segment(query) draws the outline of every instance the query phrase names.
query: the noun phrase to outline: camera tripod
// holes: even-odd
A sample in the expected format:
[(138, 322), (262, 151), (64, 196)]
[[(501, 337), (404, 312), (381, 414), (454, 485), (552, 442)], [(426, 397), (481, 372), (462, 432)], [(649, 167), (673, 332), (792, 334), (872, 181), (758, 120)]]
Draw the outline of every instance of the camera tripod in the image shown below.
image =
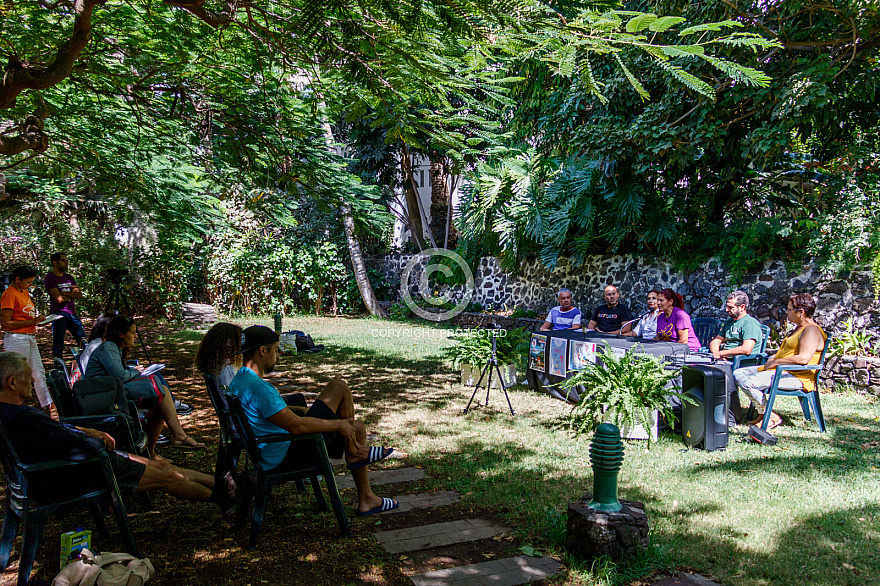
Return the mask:
[[(153, 363), (143, 340), (129, 302), (122, 285), (122, 276), (110, 274), (109, 279), (113, 285), (105, 305), (104, 313), (114, 313), (124, 315), (132, 320), (135, 326), (138, 339), (145, 357), (148, 363)], [(124, 313), (120, 310), (124, 309)]]
[(483, 369), (474, 389), (472, 396), (467, 405), (463, 410), (463, 415), (467, 413), (483, 380), (488, 376), (485, 406), (488, 406), (489, 398), (489, 393), (492, 386), (493, 370), (497, 376), (499, 384), (504, 393), (507, 400), (511, 415), (515, 415), (507, 390), (507, 386), (501, 374), (497, 358), (496, 347), (496, 326), (493, 325), (493, 329), (490, 330), (491, 342), (491, 354), (489, 360)]

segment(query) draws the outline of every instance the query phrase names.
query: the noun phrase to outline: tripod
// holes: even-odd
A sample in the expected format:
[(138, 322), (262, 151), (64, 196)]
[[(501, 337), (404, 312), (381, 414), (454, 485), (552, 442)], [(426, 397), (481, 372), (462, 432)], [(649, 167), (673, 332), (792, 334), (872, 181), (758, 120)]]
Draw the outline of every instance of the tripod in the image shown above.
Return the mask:
[(515, 415), (509, 396), (507, 392), (507, 387), (502, 376), (497, 359), (496, 348), (496, 329), (490, 330), (491, 340), (491, 353), (490, 358), (481, 373), (480, 377), (475, 386), (472, 396), (467, 405), (463, 411), (463, 415), (467, 413), (482, 382), (488, 373), (487, 389), (485, 406), (488, 406), (489, 398), (489, 392), (492, 386), (493, 368), (498, 380), (507, 400), (511, 415)]
[[(118, 315), (121, 314), (130, 318), (135, 325), (137, 336), (146, 359), (148, 363), (153, 363), (141, 335), (132, 311), (127, 297), (125, 294), (121, 281), (121, 276), (115, 276), (111, 275), (110, 279), (113, 285), (106, 303), (104, 313), (109, 313), (113, 312)], [(125, 309), (125, 313), (120, 312), (121, 309)]]

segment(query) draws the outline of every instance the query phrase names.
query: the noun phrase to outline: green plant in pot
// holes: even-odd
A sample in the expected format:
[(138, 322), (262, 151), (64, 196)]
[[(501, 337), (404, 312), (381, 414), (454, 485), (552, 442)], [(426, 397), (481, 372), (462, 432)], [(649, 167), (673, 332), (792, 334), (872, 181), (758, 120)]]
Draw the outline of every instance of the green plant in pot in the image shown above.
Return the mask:
[[(658, 411), (671, 425), (675, 418), (666, 396), (676, 391), (675, 387), (670, 388), (666, 385), (679, 374), (679, 370), (666, 370), (664, 363), (661, 359), (632, 350), (627, 351), (625, 355), (618, 357), (606, 347), (598, 356), (600, 363), (588, 365), (557, 385), (565, 393), (573, 387), (582, 386), (581, 399), (572, 409), (569, 416), (569, 424), (575, 436), (591, 433), (602, 421), (608, 421), (622, 428), (635, 429), (641, 425), (647, 429), (654, 417), (654, 411)], [(647, 433), (649, 445), (653, 434)], [(681, 396), (683, 401), (691, 401), (688, 397)]]
[[(444, 350), (445, 357), (452, 361), (452, 368), (466, 370), (476, 373), (475, 382), (491, 356), (491, 330), (476, 328), (456, 336), (451, 336), (457, 343)], [(514, 381), (516, 370), (524, 368), (524, 362), (528, 349), (530, 334), (521, 328), (510, 330), (496, 330), (496, 355), (500, 369), (507, 379), (506, 371), (511, 371)], [(470, 378), (467, 373), (463, 373), (463, 380)], [(512, 369), (507, 365), (513, 365)]]

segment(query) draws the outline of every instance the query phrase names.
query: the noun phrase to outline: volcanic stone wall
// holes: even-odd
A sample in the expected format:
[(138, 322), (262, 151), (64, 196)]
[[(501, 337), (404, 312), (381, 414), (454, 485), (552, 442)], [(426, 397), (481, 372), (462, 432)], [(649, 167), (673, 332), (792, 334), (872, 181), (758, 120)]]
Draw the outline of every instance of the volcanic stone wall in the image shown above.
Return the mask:
[[(781, 261), (768, 261), (759, 273), (733, 277), (713, 258), (692, 272), (677, 271), (671, 264), (654, 258), (618, 255), (591, 257), (583, 266), (573, 267), (563, 258), (555, 270), (549, 270), (534, 262), (524, 264), (518, 275), (505, 274), (496, 258), (484, 257), (474, 273), (474, 293), (472, 299), (487, 309), (520, 308), (544, 313), (556, 304), (556, 293), (562, 286), (572, 291), (574, 304), (585, 312), (602, 303), (604, 286), (614, 284), (620, 291), (622, 300), (637, 314), (645, 311), (646, 293), (653, 288), (670, 288), (684, 296), (686, 310), (694, 317), (727, 318), (723, 308), (727, 294), (736, 289), (746, 290), (751, 300), (750, 313), (765, 325), (778, 324), (784, 319), (787, 300), (792, 293), (809, 292), (818, 299), (817, 320), (833, 336), (844, 330), (844, 321), (851, 319), (855, 329), (863, 329), (872, 337), (875, 348), (880, 347), (880, 303), (876, 300), (870, 270), (855, 270), (844, 276), (830, 274), (813, 265), (804, 265), (792, 271)], [(876, 361), (846, 357), (832, 360), (827, 370), (835, 381), (880, 394), (880, 370)], [(390, 255), (372, 260), (373, 264), (391, 281), (399, 286), (402, 271), (413, 255)], [(464, 286), (446, 287), (445, 294), (458, 300), (465, 293)], [(414, 298), (418, 298), (417, 279), (411, 279), (410, 290)]]

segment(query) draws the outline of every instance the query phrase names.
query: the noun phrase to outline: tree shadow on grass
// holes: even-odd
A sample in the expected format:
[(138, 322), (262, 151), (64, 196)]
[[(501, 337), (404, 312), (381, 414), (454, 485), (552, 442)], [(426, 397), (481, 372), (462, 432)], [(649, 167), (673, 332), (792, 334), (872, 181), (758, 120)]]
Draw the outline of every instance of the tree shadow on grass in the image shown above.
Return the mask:
[(713, 576), (725, 584), (744, 585), (796, 584), (800, 586), (860, 586), (880, 583), (880, 558), (875, 553), (880, 550), (880, 533), (877, 529), (877, 522), (880, 517), (880, 505), (843, 509), (805, 516), (766, 545), (766, 550), (757, 552), (751, 548), (744, 547), (740, 541), (744, 535), (734, 534), (712, 536), (690, 532), (685, 525), (679, 524), (662, 536), (662, 541), (669, 542), (676, 558), (684, 560), (702, 574)]

